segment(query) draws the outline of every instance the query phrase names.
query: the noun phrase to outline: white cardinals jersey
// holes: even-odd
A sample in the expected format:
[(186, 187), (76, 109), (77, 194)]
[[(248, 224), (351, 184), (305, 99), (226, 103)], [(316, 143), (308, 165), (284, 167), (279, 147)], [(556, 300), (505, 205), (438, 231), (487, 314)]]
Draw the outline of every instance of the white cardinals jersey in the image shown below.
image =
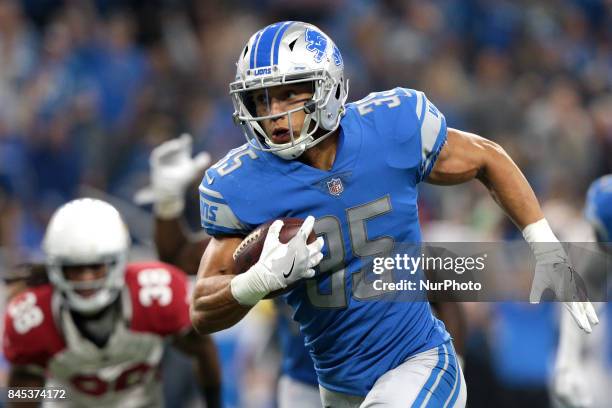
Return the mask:
[(125, 288), (121, 296), (121, 313), (114, 323), (114, 328), (105, 346), (99, 347), (82, 335), (62, 300), (61, 294), (50, 285), (45, 285), (31, 289), (14, 298), (7, 307), (3, 345), (3, 353), (12, 364), (29, 365), (44, 372), (49, 386), (58, 386), (66, 388), (69, 401), (51, 406), (100, 407), (154, 407), (162, 404), (159, 368), (166, 336), (182, 333), (190, 328), (188, 293), (188, 281), (184, 273), (172, 266), (158, 262), (128, 264), (125, 277)]

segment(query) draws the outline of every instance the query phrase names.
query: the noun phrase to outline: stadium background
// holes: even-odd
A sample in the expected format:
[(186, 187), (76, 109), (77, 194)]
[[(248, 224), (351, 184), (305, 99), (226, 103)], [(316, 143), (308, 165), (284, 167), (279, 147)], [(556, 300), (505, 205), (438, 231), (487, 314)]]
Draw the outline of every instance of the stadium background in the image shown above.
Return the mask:
[[(349, 100), (358, 100), (370, 92), (402, 86), (423, 90), (446, 116), (449, 126), (469, 130), (499, 142), (522, 168), (544, 206), (546, 215), (562, 240), (588, 236), (589, 228), (582, 219), (583, 195), (592, 179), (612, 171), (612, 2), (604, 0), (507, 1), (503, 0), (432, 1), (298, 0), (232, 1), (0, 0), (0, 262), (4, 274), (18, 261), (40, 257), (39, 245), (47, 221), (54, 208), (78, 195), (96, 195), (113, 201), (126, 216), (135, 240), (134, 247), (139, 257), (153, 256), (150, 211), (131, 204), (135, 191), (148, 183), (148, 157), (152, 147), (185, 131), (194, 135), (196, 151), (207, 150), (217, 159), (244, 141), (231, 119), (232, 107), (227, 92), (236, 57), (251, 33), (273, 21), (292, 19), (316, 23), (334, 39), (342, 52), (351, 86)], [(549, 381), (557, 337), (558, 310), (555, 305), (497, 304), (468, 304), (467, 372), (471, 406), (489, 406), (520, 389), (538, 401)], [(271, 407), (278, 355), (269, 333), (274, 323), (270, 313), (264, 309), (236, 328), (217, 336), (224, 362), (228, 406)], [(495, 240), (519, 238), (518, 231), (506, 220), (481, 186), (476, 183), (458, 188), (422, 188), (420, 203), (425, 238), (432, 240)], [(6, 367), (0, 355), (0, 384), (5, 381)], [(195, 230), (199, 221), (196, 209), (189, 219)]]

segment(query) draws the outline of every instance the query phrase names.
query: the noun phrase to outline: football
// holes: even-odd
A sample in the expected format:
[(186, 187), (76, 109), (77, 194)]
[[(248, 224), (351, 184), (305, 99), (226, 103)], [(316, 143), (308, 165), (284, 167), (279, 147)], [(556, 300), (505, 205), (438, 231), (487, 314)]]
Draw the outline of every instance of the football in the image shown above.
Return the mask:
[[(241, 273), (245, 272), (259, 260), (264, 244), (267, 233), (270, 226), (275, 220), (270, 221), (261, 225), (251, 232), (240, 244), (233, 254), (233, 258), (236, 265), (236, 272)], [(296, 235), (304, 220), (297, 218), (281, 218), (284, 224), (279, 235), (279, 239), (281, 243), (287, 243)], [(313, 230), (308, 238), (307, 243), (311, 243), (315, 241), (316, 237)]]

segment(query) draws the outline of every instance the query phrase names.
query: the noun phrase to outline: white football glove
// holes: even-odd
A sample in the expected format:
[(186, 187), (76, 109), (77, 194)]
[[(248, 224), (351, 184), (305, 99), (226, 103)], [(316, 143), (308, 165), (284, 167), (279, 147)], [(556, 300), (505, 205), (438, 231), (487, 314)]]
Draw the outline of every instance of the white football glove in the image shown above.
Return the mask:
[(192, 137), (188, 134), (183, 134), (178, 138), (167, 141), (153, 149), (149, 159), (151, 171), (151, 185), (140, 190), (136, 193), (134, 200), (138, 205), (154, 203), (154, 212), (159, 218), (170, 219), (178, 217), (183, 211), (185, 204), (185, 194), (186, 190), (195, 178), (200, 176), (210, 163), (210, 155), (206, 152), (202, 152), (192, 158)]
[(557, 299), (564, 300), (564, 305), (580, 328), (588, 333), (592, 332), (591, 326), (599, 323), (595, 310), (587, 297), (585, 284), (582, 279), (573, 268), (564, 249), (550, 228), (547, 220), (543, 219), (526, 227), (523, 231), (523, 235), (531, 247), (536, 259), (536, 266), (530, 294), (530, 303), (539, 303), (545, 290), (549, 289), (553, 291)]
[(570, 299), (574, 301), (565, 301), (564, 305), (581, 329), (588, 333), (592, 332), (591, 325), (596, 325), (599, 321), (592, 305), (588, 300), (584, 283), (582, 279), (576, 272), (570, 263), (563, 247), (558, 243), (540, 243), (534, 246), (534, 254), (536, 258), (536, 268), (530, 294), (530, 303), (539, 303), (543, 293), (547, 289), (552, 290), (558, 299), (566, 300)]
[(307, 239), (313, 228), (315, 220), (313, 216), (308, 216), (295, 236), (286, 244), (279, 242), (279, 234), (283, 226), (282, 220), (277, 220), (269, 227), (259, 261), (247, 271), (234, 277), (230, 284), (233, 297), (242, 305), (253, 305), (271, 292), (286, 288), (298, 280), (315, 277), (315, 268), (323, 258), (322, 249), (325, 242), (321, 236), (313, 243), (307, 245)]

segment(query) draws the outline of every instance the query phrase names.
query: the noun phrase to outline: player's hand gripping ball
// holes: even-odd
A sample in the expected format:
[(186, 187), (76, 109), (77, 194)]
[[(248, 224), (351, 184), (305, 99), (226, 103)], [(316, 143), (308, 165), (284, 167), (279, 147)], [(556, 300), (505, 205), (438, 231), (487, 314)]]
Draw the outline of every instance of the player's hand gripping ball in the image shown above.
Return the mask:
[[(236, 267), (235, 269), (237, 274), (244, 273), (259, 261), (269, 229), (272, 224), (275, 220), (271, 220), (255, 229), (245, 238), (234, 252), (233, 257)], [(282, 218), (283, 224), (279, 234), (279, 241), (284, 244), (288, 243), (297, 233), (305, 220), (297, 218)], [(297, 282), (286, 288), (270, 292), (265, 298), (273, 298), (289, 290), (295, 286)], [(312, 230), (307, 238), (307, 245), (315, 242), (316, 236)]]
[[(260, 258), (269, 227), (275, 220), (270, 221), (261, 225), (254, 230), (245, 238), (234, 252), (233, 257), (236, 267), (237, 273), (242, 273), (246, 271), (256, 263)], [(297, 218), (282, 218), (283, 226), (279, 235), (279, 241), (285, 244), (289, 242), (296, 234), (300, 228), (304, 220)], [(307, 242), (309, 244), (315, 241), (316, 237), (313, 230), (309, 236)]]

